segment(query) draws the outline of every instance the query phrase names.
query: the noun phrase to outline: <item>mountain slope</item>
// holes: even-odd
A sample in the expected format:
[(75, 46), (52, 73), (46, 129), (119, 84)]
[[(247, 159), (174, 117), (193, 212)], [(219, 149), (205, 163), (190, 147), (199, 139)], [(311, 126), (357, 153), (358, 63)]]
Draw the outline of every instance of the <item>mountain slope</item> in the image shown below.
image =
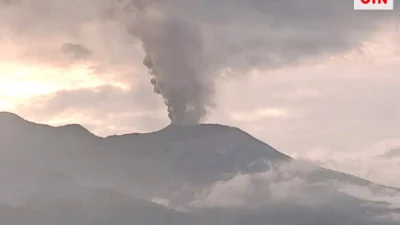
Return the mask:
[(69, 190), (57, 190), (57, 197), (47, 193), (37, 193), (22, 205), (18, 206), (14, 206), (0, 205), (0, 220), (1, 224), (12, 225), (41, 225), (45, 224), (68, 225), (72, 224), (87, 225), (108, 225), (112, 224), (125, 225), (141, 225), (145, 224), (164, 225), (199, 225), (204, 224), (200, 218), (184, 213), (172, 210), (159, 205), (108, 190), (87, 189), (81, 188), (78, 192), (72, 188)]
[[(62, 220), (82, 224), (125, 224), (143, 213), (135, 214), (142, 211), (153, 211), (146, 204), (151, 200), (170, 207), (184, 210), (184, 221), (191, 220), (185, 224), (224, 224), (228, 225), (259, 224), (269, 221), (274, 224), (290, 225), (295, 224), (397, 224), (390, 221), (376, 223), (374, 216), (398, 215), (397, 206), (371, 199), (362, 199), (345, 190), (340, 189), (351, 187), (361, 188), (378, 193), (389, 193), (393, 196), (400, 195), (399, 189), (382, 186), (354, 176), (314, 166), (304, 166), (295, 160), (236, 128), (213, 124), (182, 126), (172, 125), (150, 134), (131, 134), (102, 138), (94, 135), (80, 125), (70, 125), (58, 127), (32, 123), (10, 113), (0, 113), (0, 176), (3, 180), (0, 193), (0, 202), (6, 202), (0, 209), (0, 215), (9, 215), (0, 218), (9, 218), (10, 224), (28, 224), (28, 222), (21, 222), (20, 218), (38, 218), (34, 224), (53, 223), (46, 215), (56, 215), (55, 210), (66, 212), (60, 214)], [(133, 206), (128, 203), (113, 202), (109, 199), (102, 203), (84, 203), (80, 197), (82, 190), (87, 190), (91, 193), (98, 193), (98, 190), (105, 190), (122, 200), (131, 198), (132, 204), (141, 206), (135, 211), (129, 211)], [(172, 214), (157, 222), (145, 216), (142, 224), (180, 224), (181, 215), (162, 206), (157, 215)], [(205, 219), (200, 222), (190, 214), (195, 214)], [(127, 213), (120, 216), (124, 221), (118, 219), (119, 211)], [(80, 218), (74, 222), (64, 218)], [(77, 190), (67, 193), (61, 190)], [(104, 199), (101, 194), (95, 198)], [(81, 215), (80, 211), (89, 212)], [(306, 220), (300, 218), (315, 218)], [(63, 196), (68, 199), (59, 199)]]

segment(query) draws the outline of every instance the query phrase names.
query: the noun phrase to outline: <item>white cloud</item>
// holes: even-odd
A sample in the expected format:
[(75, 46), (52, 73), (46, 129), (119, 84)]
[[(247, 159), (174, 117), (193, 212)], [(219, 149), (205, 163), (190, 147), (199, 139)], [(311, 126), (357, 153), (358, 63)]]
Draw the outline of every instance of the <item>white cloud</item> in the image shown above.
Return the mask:
[(400, 187), (400, 183), (397, 177), (398, 172), (400, 168), (400, 158), (393, 156), (387, 156), (387, 154), (400, 145), (399, 139), (395, 138), (391, 138), (378, 141), (374, 143), (368, 143), (360, 145), (358, 149), (334, 149), (327, 147), (316, 148), (306, 152), (295, 154), (297, 153), (292, 154), (295, 158), (309, 160), (322, 166), (336, 170), (347, 172), (388, 186)]
[(308, 185), (303, 176), (308, 174), (316, 168), (312, 165), (301, 161), (286, 164), (271, 169), (266, 172), (251, 174), (239, 174), (229, 180), (217, 182), (199, 193), (193, 201), (189, 203), (189, 207), (200, 208), (206, 207), (249, 208), (258, 208), (268, 204), (289, 201), (296, 199), (305, 199)]
[(397, 190), (389, 188), (385, 189), (379, 188), (360, 186), (349, 184), (339, 184), (337, 187), (339, 191), (358, 198), (375, 202), (384, 202), (388, 203), (388, 208), (396, 209), (400, 208), (400, 194)]

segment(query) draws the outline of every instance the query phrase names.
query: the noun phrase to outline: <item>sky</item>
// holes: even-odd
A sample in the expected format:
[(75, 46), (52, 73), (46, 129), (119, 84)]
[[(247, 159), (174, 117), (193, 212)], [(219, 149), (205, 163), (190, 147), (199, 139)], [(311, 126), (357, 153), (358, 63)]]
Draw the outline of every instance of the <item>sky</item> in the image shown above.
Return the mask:
[(163, 128), (169, 124), (168, 114), (162, 97), (154, 93), (148, 70), (142, 63), (146, 53), (142, 45), (143, 39), (129, 30), (132, 25), (147, 34), (147, 29), (157, 29), (152, 20), (143, 22), (135, 17), (143, 9), (138, 6), (143, 5), (151, 16), (174, 16), (196, 28), (204, 47), (203, 62), (210, 67), (214, 92), (209, 97), (212, 103), (204, 122), (224, 124), (238, 127), (287, 154), (296, 158), (312, 161), (324, 166), (357, 175), (385, 184), (400, 187), (400, 182), (396, 177), (400, 167), (400, 100), (398, 100), (400, 80), (398, 73), (400, 69), (400, 30), (398, 10), (390, 12), (354, 12), (351, 1), (339, 0), (335, 1), (321, 0), (317, 3), (310, 0), (252, 1), (198, 1), (194, 0), (162, 1), (151, 0), (138, 1), (120, 0), (72, 0), (10, 1), (0, 0), (0, 110), (16, 113), (29, 120), (54, 125), (80, 123), (98, 136), (136, 132), (149, 132)]

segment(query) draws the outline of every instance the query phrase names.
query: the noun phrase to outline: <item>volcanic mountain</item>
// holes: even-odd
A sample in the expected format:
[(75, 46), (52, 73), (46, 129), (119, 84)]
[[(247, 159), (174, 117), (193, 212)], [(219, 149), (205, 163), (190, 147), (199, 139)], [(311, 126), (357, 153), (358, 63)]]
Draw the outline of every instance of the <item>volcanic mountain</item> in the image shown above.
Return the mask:
[[(377, 196), (395, 198), (400, 194), (398, 189), (384, 186), (350, 175), (299, 162), (256, 139), (240, 129), (216, 124), (184, 125), (171, 125), (154, 133), (111, 136), (104, 138), (96, 136), (80, 125), (69, 125), (57, 127), (29, 122), (14, 114), (2, 112), (0, 116), (0, 175), (2, 184), (0, 188), (0, 223), (5, 224), (117, 224), (150, 224), (224, 224), (228, 225), (253, 224), (280, 224), (284, 225), (301, 224), (398, 224), (396, 218), (400, 210), (391, 201), (375, 200)], [(366, 190), (373, 195), (366, 198), (348, 191), (349, 187)], [(276, 192), (288, 187), (287, 191)]]

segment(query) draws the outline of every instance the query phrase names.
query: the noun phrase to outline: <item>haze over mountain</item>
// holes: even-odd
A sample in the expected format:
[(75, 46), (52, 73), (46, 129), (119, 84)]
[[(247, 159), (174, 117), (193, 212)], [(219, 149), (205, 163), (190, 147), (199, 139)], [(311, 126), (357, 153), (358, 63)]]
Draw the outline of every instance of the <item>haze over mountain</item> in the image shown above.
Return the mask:
[(71, 125), (56, 127), (29, 122), (14, 114), (2, 112), (0, 116), (0, 175), (2, 184), (0, 188), (0, 219), (2, 224), (34, 225), (51, 224), (117, 224), (163, 225), (174, 224), (224, 224), (228, 225), (259, 224), (280, 224), (284, 225), (301, 224), (398, 224), (400, 191), (395, 188), (386, 187), (349, 175), (321, 168), (305, 162), (299, 162), (252, 137), (239, 129), (215, 124), (187, 125), (172, 125), (156, 132), (145, 134), (129, 134), (102, 138), (94, 135), (80, 125)]

